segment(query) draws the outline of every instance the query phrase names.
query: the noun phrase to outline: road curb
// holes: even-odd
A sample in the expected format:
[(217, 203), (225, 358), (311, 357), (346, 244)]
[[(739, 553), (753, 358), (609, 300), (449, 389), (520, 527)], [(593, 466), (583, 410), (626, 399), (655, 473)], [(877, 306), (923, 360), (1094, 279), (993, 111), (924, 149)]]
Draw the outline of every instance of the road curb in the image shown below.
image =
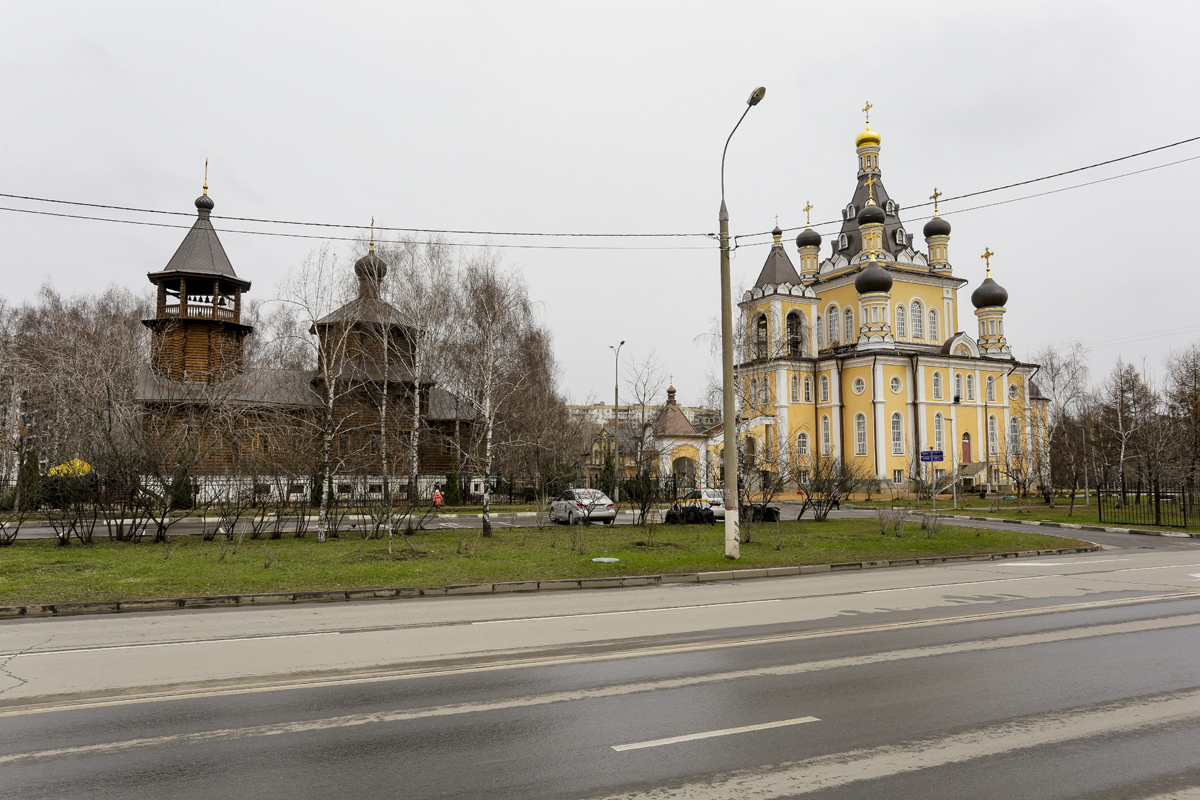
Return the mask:
[(975, 561), (989, 561), (1023, 557), (1098, 552), (1102, 547), (1095, 545), (1088, 547), (994, 553), (989, 554), (917, 557), (883, 560), (728, 570), (698, 573), (681, 573), (572, 579), (539, 580), (418, 587), (370, 588), (350, 590), (312, 591), (170, 598), (13, 606), (0, 606), (0, 620), (28, 617), (60, 617), (91, 614), (148, 612), (155, 611), (330, 602), (343, 602), (456, 595), (489, 595), (544, 591), (604, 589), (719, 581), (734, 581), (816, 574), (840, 571)]
[[(1000, 518), (938, 513), (938, 517), (943, 520), (961, 520), (984, 521), (995, 523), (1002, 523), (1075, 530), (1154, 536), (1174, 538), (1191, 538), (1200, 539), (1200, 533), (1181, 531), (1111, 527), (1050, 521), (1034, 520), (1023, 520), (1008, 518)], [(919, 512), (909, 511), (909, 515), (915, 515)]]

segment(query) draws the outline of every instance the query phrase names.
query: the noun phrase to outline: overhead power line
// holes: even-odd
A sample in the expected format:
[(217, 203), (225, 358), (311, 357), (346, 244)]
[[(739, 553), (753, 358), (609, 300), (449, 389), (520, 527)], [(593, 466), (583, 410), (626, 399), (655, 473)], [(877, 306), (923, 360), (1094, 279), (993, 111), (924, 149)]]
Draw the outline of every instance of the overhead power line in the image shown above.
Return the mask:
[[(713, 233), (661, 232), (642, 233), (624, 232), (609, 233), (587, 232), (510, 231), (386, 226), (377, 226), (375, 230), (387, 232), (471, 236), (576, 238), (714, 238)], [(1200, 135), (1148, 149), (1043, 176), (944, 198), (939, 202), (946, 203), (1007, 190), (1090, 170), (1199, 141)], [(60, 199), (0, 192), (0, 197), (35, 202), (135, 213), (191, 217), (193, 212), (178, 211)], [(550, 245), (446, 242), (452, 246), (479, 246), (528, 249), (607, 250), (653, 250), (706, 249), (710, 246), (677, 246), (655, 247), (606, 245)], [(12, 207), (0, 207), (0, 211), (125, 224), (186, 229), (191, 226), (100, 216), (54, 212)], [(368, 225), (212, 215), (213, 219), (257, 224), (313, 227), (360, 231), (368, 230)], [(948, 212), (947, 215), (1010, 203), (1151, 171), (1193, 160), (1200, 157), (1193, 157), (1111, 177), (1040, 193)], [(358, 241), (357, 237), (350, 237), (236, 229), (226, 229), (228, 233), (337, 241)], [(770, 231), (735, 236), (734, 240), (770, 235)], [(816, 223), (815, 228), (842, 224), (842, 219)], [(908, 210), (931, 206), (931, 201), (904, 207)], [(802, 229), (797, 226), (783, 229), (786, 233)], [(911, 223), (927, 217), (906, 220)]]
[[(1195, 142), (1200, 141), (1200, 136), (1196, 136), (1141, 151), (1046, 175), (1021, 181), (953, 196), (948, 196), (938, 199), (941, 204), (1020, 187), (1098, 168)], [(845, 220), (837, 219), (814, 224), (812, 228), (842, 224)], [(932, 200), (905, 206), (908, 210), (933, 206)], [(743, 238), (766, 235), (771, 235), (774, 231), (764, 231), (759, 233), (744, 234), (736, 238)], [(1186, 161), (1195, 160), (1190, 158), (1168, 164), (1161, 165), (1149, 169), (1157, 169)], [(804, 225), (781, 229), (785, 232), (802, 230)], [(1123, 177), (1151, 170), (1140, 170), (1113, 177)], [(1077, 184), (1082, 186), (1091, 184)], [(1035, 197), (1041, 195), (1029, 195)]]

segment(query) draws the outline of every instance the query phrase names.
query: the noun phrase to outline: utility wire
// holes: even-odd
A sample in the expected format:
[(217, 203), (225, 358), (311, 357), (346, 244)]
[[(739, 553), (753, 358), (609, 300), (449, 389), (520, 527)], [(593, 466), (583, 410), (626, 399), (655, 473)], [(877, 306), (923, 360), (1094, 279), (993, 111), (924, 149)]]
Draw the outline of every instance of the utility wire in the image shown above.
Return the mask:
[[(1010, 189), (1057, 178), (1105, 166), (1187, 144), (1200, 141), (1200, 135), (1168, 144), (1052, 174), (995, 187), (966, 193), (960, 195), (943, 197), (938, 200), (940, 204)], [(838, 219), (813, 224), (814, 228), (832, 225), (840, 225), (846, 220)], [(904, 207), (907, 210), (933, 206), (932, 200)], [(744, 234), (737, 238), (771, 235), (774, 231), (764, 231), (759, 233)], [(782, 229), (784, 233), (801, 230), (806, 226), (797, 226)], [(1156, 169), (1195, 159), (1190, 158), (1151, 168)], [(1123, 177), (1151, 170), (1140, 170), (1113, 177)], [(978, 206), (977, 208), (984, 208), (989, 206)], [(1029, 195), (1035, 197), (1041, 195)]]
[[(440, 244), (455, 247), (479, 247), (513, 249), (588, 250), (711, 250), (708, 245), (681, 246), (551, 245), (445, 241)], [(186, 230), (193, 226), (187, 225), (141, 220), (132, 220), (0, 206), (0, 211), (63, 218)], [(361, 237), (352, 237), (294, 233), (275, 231), (260, 231), (222, 228), (219, 233), (244, 234), (249, 235), (331, 241), (361, 242)], [(393, 240), (398, 244), (427, 244), (420, 240)], [(382, 230), (377, 226), (376, 231)]]
[[(712, 233), (622, 233), (493, 231), (379, 226), (377, 230), (412, 233), (462, 235), (615, 238), (712, 237)], [(950, 202), (1023, 186), (1097, 168), (1194, 142), (1200, 141), (1197, 136), (1137, 152), (1035, 178), (945, 198), (939, 202)], [(180, 216), (191, 216), (190, 212), (175, 211), (66, 200), (0, 192), (0, 197), (22, 200), (128, 212)], [(212, 215), (213, 219), (261, 224), (337, 228), (363, 231), (369, 228), (365, 225)], [(26, 213), (43, 213), (50, 216), (143, 224), (129, 221), (98, 217), (77, 216), (64, 214), (56, 215), (22, 209), (4, 208), (4, 210)], [(250, 233), (260, 235), (288, 235), (245, 230), (229, 232)], [(345, 241), (337, 237), (306, 237), (296, 234), (289, 234), (296, 238), (315, 238)], [(767, 231), (734, 237), (735, 239), (771, 234)], [(842, 220), (832, 220), (816, 224), (820, 226), (841, 224)], [(920, 208), (932, 205), (931, 201), (905, 207)], [(802, 229), (798, 227), (785, 228), (785, 232)], [(552, 249), (572, 249), (561, 247)]]
[[(947, 216), (1004, 205), (1086, 187), (1194, 161), (1200, 160), (1200, 155), (1190, 157), (1129, 172), (1081, 183), (1040, 192), (946, 212), (942, 216)], [(736, 239), (764, 235), (762, 234), (748, 234), (740, 236), (733, 237), (737, 246), (751, 247), (772, 244), (772, 242), (752, 242), (743, 244), (737, 243)], [(900, 220), (901, 225), (919, 222), (933, 218), (929, 216), (921, 216)], [(841, 224), (839, 223), (818, 223), (822, 224)], [(919, 206), (907, 207), (914, 208)]]

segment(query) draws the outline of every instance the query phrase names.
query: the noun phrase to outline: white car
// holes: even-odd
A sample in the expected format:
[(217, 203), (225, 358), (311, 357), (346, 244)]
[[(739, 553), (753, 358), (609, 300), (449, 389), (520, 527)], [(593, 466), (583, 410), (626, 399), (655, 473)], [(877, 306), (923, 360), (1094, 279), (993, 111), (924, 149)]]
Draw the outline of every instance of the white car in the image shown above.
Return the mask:
[(615, 523), (616, 511), (613, 501), (601, 491), (594, 489), (573, 489), (565, 492), (559, 497), (550, 502), (549, 517), (551, 521), (572, 525), (586, 522), (601, 522), (608, 525)]
[(725, 509), (724, 492), (720, 489), (696, 489), (681, 498), (678, 504), (682, 507), (706, 508), (712, 511), (716, 520), (725, 520)]

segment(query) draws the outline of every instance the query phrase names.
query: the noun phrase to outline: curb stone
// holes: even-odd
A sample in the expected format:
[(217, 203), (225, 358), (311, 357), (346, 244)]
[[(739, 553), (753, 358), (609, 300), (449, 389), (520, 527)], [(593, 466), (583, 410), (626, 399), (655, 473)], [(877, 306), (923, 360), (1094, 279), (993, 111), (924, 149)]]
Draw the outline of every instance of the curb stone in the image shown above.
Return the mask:
[(521, 592), (602, 589), (719, 581), (731, 581), (804, 575), (841, 571), (976, 561), (991, 561), (1023, 557), (1097, 552), (1102, 549), (1098, 544), (1087, 547), (993, 553), (989, 554), (915, 557), (884, 560), (729, 570), (698, 573), (675, 573), (595, 578), (520, 581), (420, 587), (374, 588), (347, 590), (189, 597), (13, 606), (0, 606), (0, 620), (28, 617), (67, 616), (108, 613), (122, 613), (248, 606), (263, 606), (321, 602), (339, 602), (455, 595), (507, 594)]

